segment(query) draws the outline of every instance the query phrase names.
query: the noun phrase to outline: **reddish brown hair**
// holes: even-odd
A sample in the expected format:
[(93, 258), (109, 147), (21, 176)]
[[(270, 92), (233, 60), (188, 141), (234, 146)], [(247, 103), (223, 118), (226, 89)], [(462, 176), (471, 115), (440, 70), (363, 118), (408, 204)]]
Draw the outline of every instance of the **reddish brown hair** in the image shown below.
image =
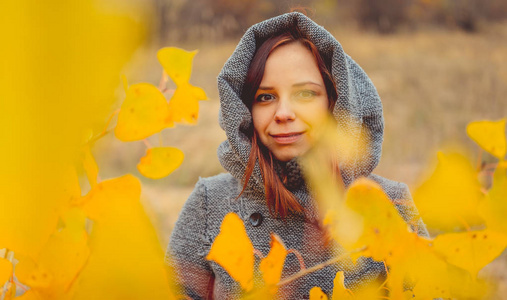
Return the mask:
[[(330, 62), (326, 63), (324, 58), (313, 43), (307, 38), (294, 25), (294, 27), (273, 36), (264, 41), (258, 48), (251, 62), (246, 78), (242, 93), (242, 99), (245, 104), (251, 111), (255, 95), (259, 87), (263, 77), (267, 59), (272, 52), (280, 46), (295, 42), (301, 43), (308, 48), (315, 58), (319, 70), (325, 85), (329, 103), (329, 110), (332, 111), (337, 98), (336, 85), (330, 71)], [(275, 169), (272, 154), (258, 139), (256, 132), (252, 126), (249, 130), (252, 146), (248, 162), (244, 176), (244, 186), (239, 196), (243, 193), (246, 188), (256, 163), (258, 161), (264, 182), (266, 199), (268, 207), (272, 215), (284, 218), (291, 213), (299, 214), (303, 212), (303, 208), (293, 193), (290, 192), (284, 185), (287, 181), (286, 174), (284, 178), (280, 178)]]

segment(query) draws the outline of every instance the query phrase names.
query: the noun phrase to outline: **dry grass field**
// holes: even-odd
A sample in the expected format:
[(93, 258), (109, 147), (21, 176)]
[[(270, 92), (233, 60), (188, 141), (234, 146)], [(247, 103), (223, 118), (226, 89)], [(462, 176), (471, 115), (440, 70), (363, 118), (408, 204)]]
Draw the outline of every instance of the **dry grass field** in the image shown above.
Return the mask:
[[(483, 25), (478, 33), (473, 34), (435, 29), (415, 32), (402, 32), (395, 35), (382, 35), (362, 32), (352, 28), (328, 28), (342, 44), (346, 52), (363, 67), (376, 86), (384, 104), (385, 128), (385, 137), (382, 160), (375, 173), (392, 179), (405, 182), (415, 189), (424, 171), (431, 167), (437, 150), (462, 145), (474, 156), (478, 150), (465, 134), (465, 125), (472, 120), (507, 118), (507, 23), (493, 25)], [(222, 66), (233, 50), (237, 41), (218, 41), (214, 42), (198, 42), (174, 45), (188, 50), (199, 49), (194, 65), (191, 83), (203, 87), (210, 100), (201, 102), (199, 125), (193, 126), (182, 126), (163, 131), (163, 144), (180, 147), (186, 154), (185, 161), (179, 169), (167, 178), (156, 181), (143, 179), (143, 198), (159, 230), (161, 243), (167, 245), (171, 229), (177, 218), (179, 210), (190, 193), (199, 176), (206, 177), (223, 171), (216, 157), (216, 148), (226, 138), (217, 121), (219, 105), (216, 78)], [(106, 178), (130, 172), (138, 175), (135, 165), (146, 149), (143, 143), (121, 143), (110, 135), (97, 144), (96, 149), (102, 176)], [(130, 83), (143, 82), (158, 83), (162, 69), (156, 59), (156, 47), (147, 47), (140, 50), (127, 72)], [(501, 257), (483, 272), (505, 282), (507, 257)], [(507, 294), (507, 287), (501, 282), (495, 299), (503, 299), (500, 295)], [(149, 141), (154, 144), (160, 143), (156, 136)]]

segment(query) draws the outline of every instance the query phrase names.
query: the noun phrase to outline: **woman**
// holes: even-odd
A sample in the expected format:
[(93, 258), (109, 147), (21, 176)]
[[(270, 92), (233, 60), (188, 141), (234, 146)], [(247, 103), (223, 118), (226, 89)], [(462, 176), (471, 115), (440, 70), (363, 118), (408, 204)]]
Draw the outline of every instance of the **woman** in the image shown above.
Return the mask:
[[(351, 163), (339, 162), (340, 173), (345, 187), (358, 177), (365, 176), (378, 182), (392, 200), (410, 200), (408, 186), (371, 174), (380, 157), (383, 129), (382, 105), (375, 88), (365, 73), (343, 50), (341, 46), (332, 35), (301, 13), (288, 13), (254, 25), (245, 34), (217, 78), (221, 104), (220, 124), (227, 134), (227, 140), (217, 149), (220, 162), (229, 173), (200, 179), (184, 207), (173, 231), (167, 254), (168, 260), (175, 268), (180, 282), (190, 297), (224, 299), (240, 297), (240, 287), (219, 264), (204, 259), (220, 229), (221, 221), (228, 212), (235, 212), (244, 221), (247, 232), (255, 248), (266, 256), (270, 249), (270, 232), (278, 234), (288, 248), (298, 250), (307, 266), (312, 266), (332, 258), (332, 249), (326, 245), (323, 231), (316, 218), (314, 202), (301, 174), (298, 158), (312, 147), (316, 130), (325, 114), (332, 113), (339, 127), (358, 137), (360, 128), (366, 129), (369, 140), (367, 152), (357, 149)], [(312, 286), (317, 286), (330, 296), (333, 288), (333, 280), (337, 271), (345, 269), (345, 283), (349, 288), (376, 279), (385, 272), (384, 264), (364, 258), (355, 269), (348, 261), (332, 265), (307, 275), (281, 288), (277, 296), (289, 299), (306, 299)], [(300, 265), (296, 255), (287, 255), (282, 278), (299, 271)], [(407, 206), (396, 206), (407, 222), (417, 214)], [(420, 221), (418, 225), (419, 234), (428, 234)]]

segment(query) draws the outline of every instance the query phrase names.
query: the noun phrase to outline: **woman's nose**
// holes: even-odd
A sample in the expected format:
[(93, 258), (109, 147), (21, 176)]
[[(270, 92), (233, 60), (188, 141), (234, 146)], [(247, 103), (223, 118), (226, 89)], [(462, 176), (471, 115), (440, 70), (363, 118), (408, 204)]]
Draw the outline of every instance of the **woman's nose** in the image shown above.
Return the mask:
[(290, 104), (289, 101), (284, 101), (282, 100), (278, 102), (278, 104), (277, 109), (276, 109), (274, 118), (276, 122), (284, 122), (291, 121), (295, 119), (295, 113)]

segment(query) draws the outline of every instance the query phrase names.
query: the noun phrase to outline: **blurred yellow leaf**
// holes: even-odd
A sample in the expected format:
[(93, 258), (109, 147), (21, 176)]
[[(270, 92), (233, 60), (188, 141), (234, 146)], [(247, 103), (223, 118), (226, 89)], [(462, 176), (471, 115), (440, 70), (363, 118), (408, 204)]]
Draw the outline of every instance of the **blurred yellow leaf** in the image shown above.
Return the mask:
[(486, 299), (485, 294), (486, 296), (488, 292), (491, 287), (488, 282), (481, 278), (477, 278), (476, 276), (472, 276), (470, 272), (458, 267), (449, 264), (448, 267), (449, 280), (451, 288), (451, 293), (454, 299)]
[(506, 119), (502, 119), (497, 121), (480, 121), (470, 122), (467, 126), (467, 133), (469, 137), (473, 140), (482, 148), (493, 155), (503, 161), (507, 150), (506, 131), (505, 132), (506, 124)]
[(66, 212), (63, 216), (65, 227), (52, 235), (35, 262), (27, 258), (21, 260), (16, 269), (16, 274), (19, 280), (38, 292), (42, 296), (49, 299), (57, 299), (66, 294), (89, 257), (88, 238), (85, 229), (85, 214), (78, 208), (73, 208)]
[(7, 282), (12, 275), (13, 267), (11, 262), (4, 258), (0, 257), (0, 286), (3, 286), (4, 283)]
[(97, 164), (91, 152), (90, 146), (91, 145), (87, 144), (84, 146), (83, 153), (84, 151), (83, 167), (86, 173), (89, 182), (91, 186), (92, 187), (93, 187), (97, 184), (98, 168)]
[[(366, 246), (367, 248), (361, 255), (369, 256), (378, 261), (388, 260), (397, 253), (405, 251), (401, 243), (407, 236), (411, 234), (408, 230), (408, 225), (401, 217), (393, 204), (384, 193), (380, 185), (373, 181), (365, 178), (360, 178), (351, 184), (346, 194), (346, 205), (352, 210), (361, 216), (363, 221), (363, 230), (360, 237), (354, 243), (353, 249), (358, 249)], [(347, 227), (347, 223), (341, 225)]]
[(327, 300), (328, 298), (326, 294), (322, 291), (320, 287), (312, 287), (310, 290), (309, 295), (309, 299), (312, 300)]
[(24, 294), (20, 296), (15, 298), (17, 300), (42, 300), (42, 298), (38, 295), (36, 291), (32, 290), (29, 290), (24, 293)]
[(174, 47), (167, 47), (160, 49), (157, 53), (157, 57), (164, 70), (175, 83), (179, 86), (183, 84), (188, 83), (191, 75), (192, 66), (192, 62), (195, 55), (198, 51), (197, 50), (191, 51), (186, 51), (182, 49)]
[(115, 134), (117, 138), (123, 141), (134, 141), (143, 139), (161, 131), (165, 128), (174, 126), (170, 110), (167, 102), (163, 94), (154, 86), (148, 83), (139, 83), (130, 86), (118, 116), (118, 121), (115, 130)]
[(81, 190), (79, 182), (79, 178), (76, 169), (73, 165), (69, 165), (64, 172), (64, 181), (62, 185), (62, 192), (63, 204), (69, 204), (74, 202), (81, 197)]
[(154, 179), (159, 179), (169, 175), (180, 166), (183, 161), (184, 157), (184, 153), (180, 149), (173, 147), (156, 147), (147, 149), (146, 155), (141, 158), (140, 162), (137, 166), (137, 168), (142, 175), (149, 178)]
[(40, 266), (32, 260), (28, 258), (20, 261), (16, 266), (15, 274), (20, 282), (30, 287), (35, 290), (43, 290), (49, 287), (53, 281), (53, 277), (51, 273), (47, 270)]
[(480, 184), (478, 180), (476, 172), (467, 158), (460, 154), (454, 153), (448, 155), (438, 151), (438, 163), (434, 172), (414, 193), (414, 200), (422, 218), (429, 227), (441, 230), (450, 230), (466, 228), (469, 226), (480, 224), (482, 221), (477, 212), (479, 202), (483, 197)]
[(94, 221), (90, 239), (90, 247), (92, 251), (87, 264), (78, 278), (74, 300), (103, 299), (174, 299), (170, 289), (169, 281), (164, 262), (164, 252), (159, 241), (155, 230), (144, 210), (140, 201), (141, 189), (141, 182), (130, 173), (121, 177), (102, 181), (84, 198), (83, 207), (89, 218)]
[(125, 93), (129, 92), (128, 91), (128, 81), (126, 75), (122, 74), (121, 77), (122, 83)]
[(220, 233), (215, 239), (207, 256), (206, 259), (215, 261), (225, 269), (234, 280), (238, 281), (243, 289), (248, 291), (253, 288), (254, 255), (253, 252), (254, 248), (247, 234), (243, 221), (235, 213), (228, 213), (224, 218), (221, 225)]
[(264, 281), (267, 285), (273, 285), (277, 284), (280, 280), (285, 260), (287, 253), (287, 251), (283, 242), (277, 234), (271, 233), (271, 249), (267, 256), (261, 260), (259, 267), (263, 277)]
[(407, 282), (413, 286), (413, 292), (416, 299), (451, 298), (451, 280), (447, 268), (447, 263), (434, 252), (430, 245), (430, 241), (419, 237), (415, 233), (406, 237), (405, 241), (399, 241), (404, 243), (403, 252), (398, 254), (390, 265), (389, 278), (388, 285), (392, 299), (404, 299), (404, 287)]
[(276, 287), (268, 286), (263, 285), (265, 286), (261, 286), (257, 287), (257, 286), (249, 292), (245, 293), (242, 294), (240, 299), (243, 300), (250, 300), (267, 299), (271, 299), (275, 298), (274, 294), (276, 294)]
[(501, 161), (498, 165), (494, 173), (492, 186), (487, 195), (485, 201), (481, 204), (480, 209), (481, 216), (483, 216), (486, 222), (488, 229), (497, 230), (507, 235), (507, 194), (507, 161)]
[(347, 289), (346, 288), (344, 284), (344, 275), (343, 271), (339, 271), (338, 273), (337, 271), (335, 278), (333, 282), (334, 285), (332, 297), (332, 300), (349, 299), (353, 299), (351, 292)]
[(466, 270), (475, 278), (480, 270), (501, 254), (507, 245), (507, 236), (490, 230), (483, 230), (481, 231), (476, 231), (457, 233), (450, 233), (438, 235), (433, 242), (433, 248), (439, 253), (443, 255), (448, 262)]
[(114, 217), (121, 213), (127, 213), (129, 209), (133, 206), (132, 203), (139, 201), (141, 190), (141, 184), (137, 178), (130, 174), (128, 174), (120, 177), (103, 181), (96, 185), (83, 199), (83, 209), (88, 217), (89, 218), (95, 221), (106, 222), (114, 221)]
[(116, 98), (114, 93), (118, 83), (118, 75), (139, 44), (144, 26), (141, 10), (131, 10), (132, 5), (110, 3), (105, 5), (96, 1), (54, 1), (20, 0), (15, 2), (2, 0), (1, 34), (4, 39), (9, 41), (9, 47), (0, 47), (0, 57), (10, 59), (2, 59), (0, 75), (0, 89), (2, 93), (0, 109), (3, 113), (0, 123), (0, 136), (3, 144), (8, 146), (0, 148), (0, 155), (3, 159), (0, 175), (0, 245), (14, 251), (17, 255), (21, 253), (36, 257), (56, 228), (60, 209), (63, 201), (62, 194), (67, 187), (67, 176), (63, 169), (73, 164), (82, 148), (82, 133), (91, 129), (101, 130)]
[(207, 97), (205, 93), (201, 88), (193, 86), (187, 83), (178, 86), (175, 92), (169, 102), (169, 108), (172, 114), (173, 121), (176, 122), (188, 124), (196, 124), (198, 118), (199, 112), (199, 100), (207, 100)]

